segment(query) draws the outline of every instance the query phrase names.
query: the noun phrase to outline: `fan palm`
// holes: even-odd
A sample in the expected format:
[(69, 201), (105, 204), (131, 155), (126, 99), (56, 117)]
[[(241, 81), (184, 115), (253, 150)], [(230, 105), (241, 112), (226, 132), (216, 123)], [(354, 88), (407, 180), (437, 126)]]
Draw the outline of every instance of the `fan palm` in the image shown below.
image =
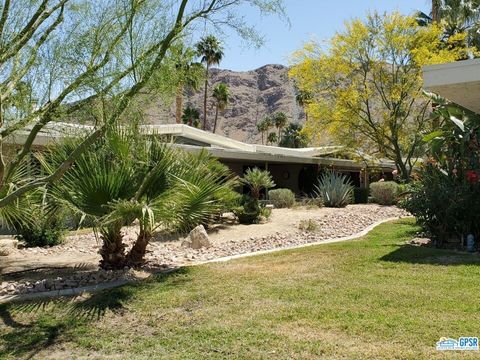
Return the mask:
[(183, 110), (182, 119), (183, 123), (189, 125), (189, 126), (198, 127), (199, 124), (200, 114), (198, 110), (194, 108), (189, 105)]
[(198, 90), (203, 75), (204, 69), (202, 64), (197, 62), (193, 62), (192, 59), (195, 55), (195, 51), (190, 48), (185, 49), (179, 46), (177, 55), (178, 59), (175, 65), (177, 75), (179, 79), (175, 98), (176, 116), (176, 123), (181, 123), (182, 121), (183, 98), (185, 89), (189, 88), (195, 91)]
[(479, 22), (480, 16), (480, 2), (477, 0), (432, 0), (431, 14), (429, 15), (418, 11), (417, 18), (418, 23), (423, 26), (427, 26), (433, 23), (438, 23), (444, 28), (444, 39), (446, 40), (457, 34), (463, 33), (467, 34), (466, 44), (462, 44), (458, 46), (474, 46), (480, 49), (480, 38), (479, 34), (480, 28)]
[(266, 143), (265, 142), (265, 133), (270, 129), (272, 122), (271, 118), (267, 117), (266, 117), (263, 119), (258, 123), (257, 124), (257, 129), (261, 134), (262, 144)]
[(267, 190), (276, 186), (269, 172), (265, 170), (261, 170), (256, 167), (252, 169), (247, 169), (246, 173), (241, 181), (250, 188), (251, 196), (256, 200), (260, 199), (260, 194), (263, 189)]
[(215, 99), (216, 103), (215, 121), (214, 122), (213, 133), (215, 133), (217, 125), (218, 116), (219, 110), (223, 112), (228, 104), (229, 96), (229, 92), (228, 87), (226, 84), (220, 83), (213, 90), (213, 98)]
[[(206, 169), (213, 160), (204, 155), (187, 155), (180, 151), (161, 143), (155, 137), (147, 140), (134, 132), (116, 129), (92, 149), (84, 154), (66, 174), (62, 181), (55, 185), (56, 196), (78, 211), (92, 219), (96, 230), (102, 239), (101, 264), (102, 268), (120, 268), (126, 265), (136, 265), (143, 262), (146, 248), (154, 233), (158, 228), (187, 230), (207, 220), (219, 205), (216, 196), (223, 188), (231, 186), (232, 179), (228, 171), (210, 171)], [(139, 231), (136, 241), (130, 250), (126, 255), (121, 230), (122, 226), (131, 224), (136, 219), (139, 224)], [(60, 150), (56, 149), (43, 161), (48, 172), (54, 167), (50, 164), (56, 162), (55, 158), (63, 158), (68, 151), (68, 146), (63, 146)]]
[(274, 114), (273, 118), (273, 122), (278, 131), (278, 133), (277, 140), (281, 140), (281, 133), (283, 128), (284, 128), (288, 121), (288, 118), (286, 114), (282, 112), (278, 112)]
[(205, 64), (205, 77), (204, 100), (204, 112), (203, 125), (202, 127), (205, 131), (207, 124), (207, 106), (208, 84), (208, 80), (209, 70), (212, 65), (218, 65), (223, 57), (223, 49), (220, 43), (216, 37), (212, 35), (204, 37), (196, 44), (196, 48), (198, 56), (201, 57), (201, 62)]

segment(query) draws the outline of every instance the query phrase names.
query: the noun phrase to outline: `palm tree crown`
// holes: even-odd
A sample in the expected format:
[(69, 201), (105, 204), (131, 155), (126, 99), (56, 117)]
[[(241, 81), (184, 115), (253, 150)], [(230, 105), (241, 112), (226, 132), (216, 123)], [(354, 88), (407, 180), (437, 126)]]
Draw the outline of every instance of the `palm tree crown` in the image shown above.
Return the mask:
[(214, 35), (210, 35), (202, 38), (196, 45), (197, 55), (201, 58), (201, 62), (206, 65), (205, 76), (204, 106), (203, 130), (207, 129), (206, 128), (207, 118), (207, 102), (208, 80), (208, 75), (210, 66), (219, 64), (223, 57), (223, 49), (218, 39)]
[(229, 95), (229, 90), (227, 85), (223, 83), (219, 83), (213, 90), (213, 94), (212, 95), (213, 97), (216, 101), (216, 111), (214, 125), (213, 129), (213, 133), (215, 133), (217, 125), (218, 113), (220, 111), (224, 111), (227, 105), (228, 105)]

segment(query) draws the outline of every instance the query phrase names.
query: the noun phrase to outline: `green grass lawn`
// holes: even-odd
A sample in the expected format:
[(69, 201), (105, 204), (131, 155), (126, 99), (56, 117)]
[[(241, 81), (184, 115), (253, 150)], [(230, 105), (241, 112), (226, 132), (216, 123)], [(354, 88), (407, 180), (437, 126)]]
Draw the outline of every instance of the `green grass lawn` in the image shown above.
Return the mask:
[(172, 274), (155, 277), (141, 284), (128, 286), (74, 301), (36, 302), (0, 307), (0, 351), (4, 358), (76, 358), (135, 359), (139, 358), (208, 359), (310, 359), (314, 358), (389, 359), (473, 358), (480, 353), (439, 353), (433, 348), (440, 337), (480, 336), (480, 256), (404, 245), (418, 229), (410, 219), (379, 226), (367, 236), (359, 240), (287, 251), (228, 262), (187, 268)]

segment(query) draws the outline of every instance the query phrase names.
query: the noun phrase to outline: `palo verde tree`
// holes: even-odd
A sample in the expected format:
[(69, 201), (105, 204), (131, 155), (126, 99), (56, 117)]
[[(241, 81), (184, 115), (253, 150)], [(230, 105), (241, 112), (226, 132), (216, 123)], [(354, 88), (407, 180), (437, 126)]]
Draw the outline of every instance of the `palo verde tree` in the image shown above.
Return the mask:
[[(265, 12), (283, 15), (281, 0), (270, 1), (236, 0), (211, 0), (199, 2), (190, 0), (164, 1), (144, 0), (106, 0), (98, 1), (76, 0), (2, 0), (0, 4), (0, 212), (3, 212), (28, 191), (54, 182), (61, 178), (81, 154), (123, 116), (140, 93), (149, 91), (169, 81), (162, 76), (165, 59), (171, 55), (170, 49), (199, 20), (212, 27), (232, 26), (242, 34), (251, 34), (251, 29), (239, 13), (238, 5), (249, 4)], [(50, 123), (69, 118), (74, 118), (77, 112), (98, 103), (109, 105), (100, 107), (95, 119), (95, 129), (48, 175), (32, 177), (17, 176), (26, 160), (32, 152), (32, 147), (38, 134)], [(9, 151), (6, 145), (19, 140), (20, 150)]]
[(318, 139), (320, 135), (326, 131), (340, 144), (380, 158), (385, 157), (394, 161), (399, 172), (404, 180), (408, 182), (413, 165), (421, 154), (422, 132), (429, 128), (429, 99), (422, 95), (422, 66), (452, 61), (464, 57), (464, 49), (444, 47), (442, 41), (442, 29), (435, 25), (421, 28), (414, 17), (407, 17), (397, 13), (381, 15), (375, 13), (368, 16), (364, 22), (358, 19), (347, 23), (344, 31), (335, 35), (330, 42), (329, 50), (324, 51), (315, 43), (308, 44), (294, 55), (294, 65), (289, 73), (297, 82), (298, 89), (312, 95), (305, 109), (309, 115), (305, 130), (312, 139)]

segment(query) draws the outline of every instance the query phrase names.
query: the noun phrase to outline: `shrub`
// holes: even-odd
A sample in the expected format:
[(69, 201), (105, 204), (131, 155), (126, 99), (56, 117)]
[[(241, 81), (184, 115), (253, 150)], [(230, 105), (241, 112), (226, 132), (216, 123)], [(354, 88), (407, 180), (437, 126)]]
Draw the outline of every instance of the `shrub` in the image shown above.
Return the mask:
[(295, 205), (295, 196), (293, 192), (291, 190), (287, 189), (276, 189), (274, 190), (269, 191), (269, 199), (273, 205), (277, 208), (289, 208)]
[(369, 192), (369, 188), (357, 187), (355, 187), (353, 192), (354, 196), (354, 203), (357, 204), (364, 204), (368, 203)]
[(261, 170), (256, 167), (252, 169), (247, 169), (245, 174), (241, 181), (250, 188), (251, 195), (254, 199), (259, 200), (260, 198), (260, 194), (263, 189), (267, 190), (275, 186), (275, 184), (269, 172), (265, 170)]
[(63, 242), (66, 231), (66, 220), (64, 216), (58, 213), (48, 216), (42, 213), (37, 213), (30, 221), (17, 224), (16, 229), (17, 234), (15, 237), (20, 240), (24, 241), (27, 247), (37, 247), (52, 246), (60, 244)]
[(313, 232), (317, 231), (318, 227), (318, 223), (313, 219), (310, 219), (306, 220), (301, 220), (299, 224), (299, 229), (303, 231)]
[(324, 207), (322, 206), (324, 206), (322, 197), (317, 195), (316, 197), (304, 197), (300, 199), (299, 204), (308, 208)]
[(446, 174), (434, 166), (428, 165), (419, 172), (420, 179), (409, 186), (408, 192), (404, 199), (399, 202), (400, 206), (416, 217), (417, 221), (433, 238), (438, 246), (442, 246), (448, 243), (459, 243), (462, 237), (470, 233), (474, 234), (477, 239), (480, 235), (480, 224), (479, 220), (480, 208), (480, 186), (461, 180), (461, 176), (456, 177)]
[(329, 172), (321, 176), (321, 178), (318, 186), (315, 186), (316, 190), (315, 192), (317, 196), (323, 199), (323, 204), (328, 207), (344, 207), (350, 203), (351, 203), (353, 194), (353, 187), (350, 182), (345, 175), (333, 172)]
[(391, 205), (396, 203), (398, 191), (398, 183), (391, 181), (385, 181), (381, 182), (375, 182), (370, 184), (370, 188), (371, 194), (375, 202), (381, 205)]
[(258, 201), (254, 198), (248, 195), (243, 195), (240, 201), (240, 205), (233, 209), (234, 214), (237, 216), (240, 224), (251, 224), (258, 223), (260, 216), (262, 212), (262, 209)]

